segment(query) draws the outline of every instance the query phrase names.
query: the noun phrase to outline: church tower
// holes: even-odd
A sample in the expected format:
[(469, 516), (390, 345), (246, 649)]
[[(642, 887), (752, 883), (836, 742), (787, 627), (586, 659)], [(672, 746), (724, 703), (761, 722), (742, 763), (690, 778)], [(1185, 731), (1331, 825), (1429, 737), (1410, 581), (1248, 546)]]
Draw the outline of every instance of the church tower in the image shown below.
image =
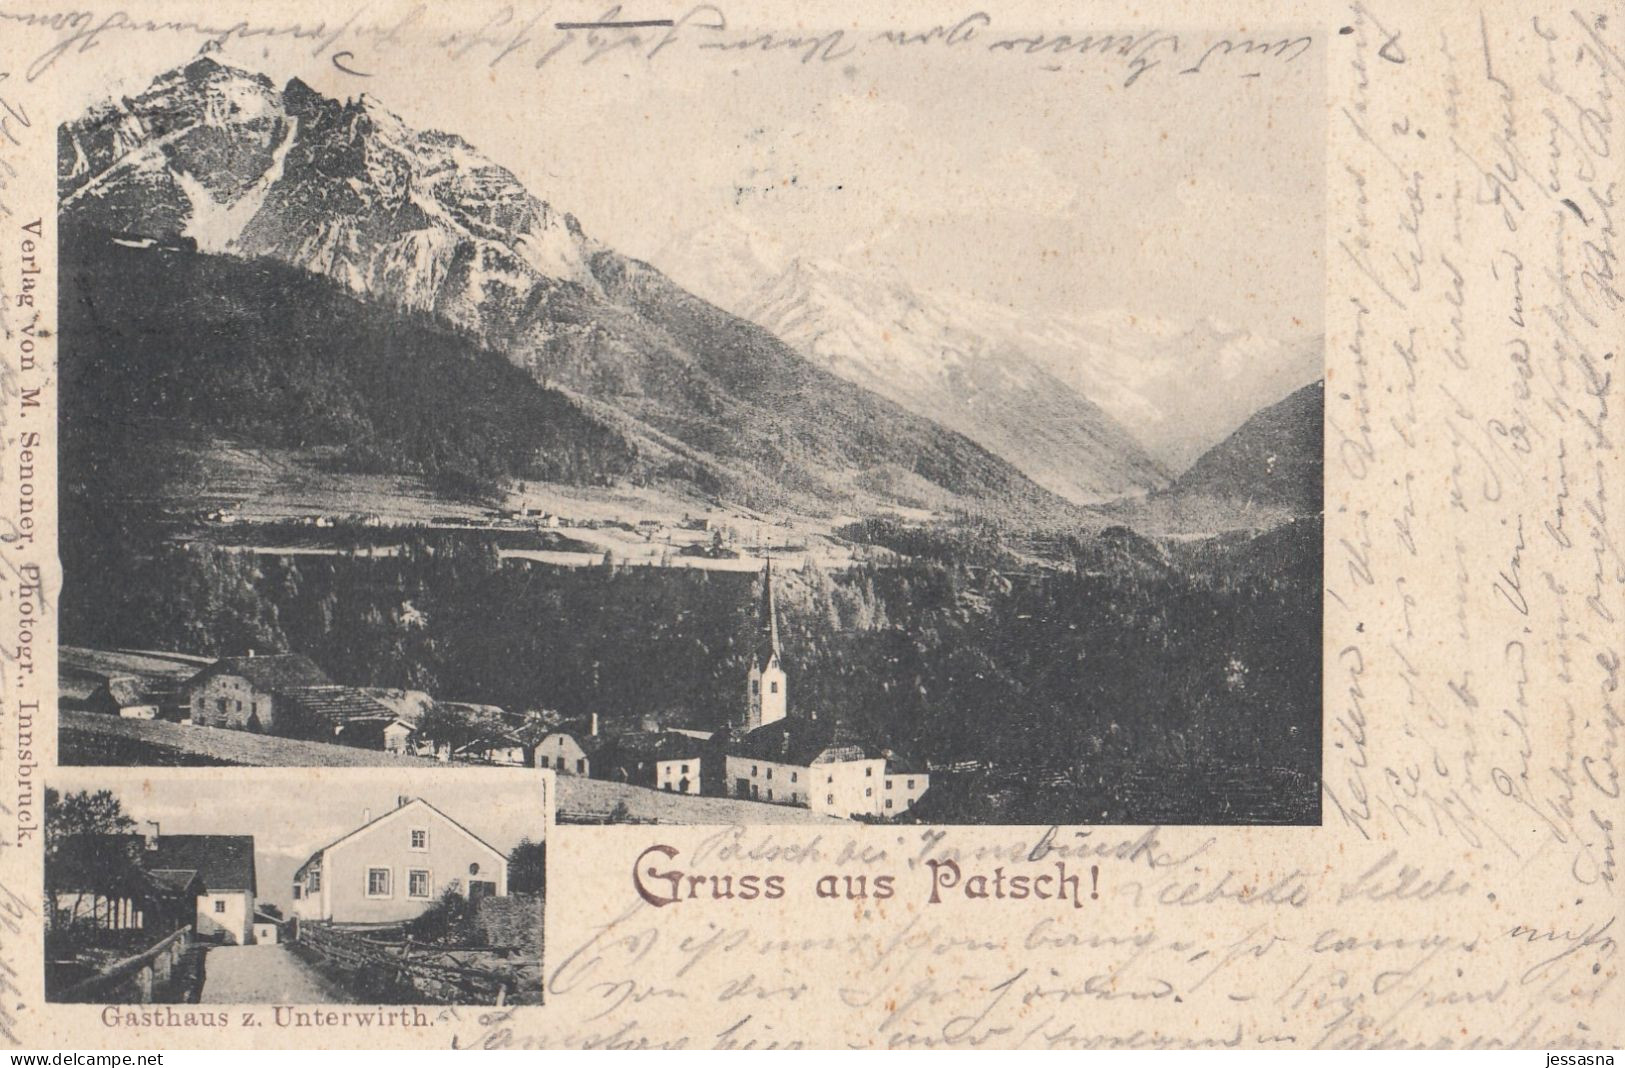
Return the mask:
[(764, 565), (762, 601), (759, 620), (759, 634), (752, 653), (748, 676), (748, 695), (744, 727), (747, 732), (785, 718), (787, 713), (787, 678), (783, 669), (773, 593), (771, 559)]

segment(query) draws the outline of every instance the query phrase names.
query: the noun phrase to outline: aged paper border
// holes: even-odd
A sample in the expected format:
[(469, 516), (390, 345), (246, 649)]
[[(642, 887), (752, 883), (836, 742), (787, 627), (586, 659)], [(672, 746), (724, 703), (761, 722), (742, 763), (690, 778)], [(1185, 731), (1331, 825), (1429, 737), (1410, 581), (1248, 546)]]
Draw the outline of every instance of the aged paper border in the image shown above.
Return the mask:
[[(1616, 502), (1622, 485), (1612, 376), (1621, 329), (1615, 224), (1625, 9), (1495, 4), (1383, 4), (1171, 9), (1169, 21), (1291, 14), (1319, 21), (1330, 77), (1328, 168), (1327, 427), (1324, 827), (1283, 829), (1061, 829), (1043, 861), (1100, 866), (1098, 909), (1065, 916), (983, 902), (927, 903), (929, 860), (956, 849), (965, 865), (1025, 864), (1042, 829), (558, 828), (549, 847), (548, 1005), (512, 1013), (456, 1011), (421, 1031), (122, 1030), (102, 1024), (94, 1007), (46, 1006), (40, 997), (37, 843), (20, 779), (40, 788), (54, 759), (53, 510), (54, 128), (58, 120), (52, 75), (29, 80), (27, 61), (58, 34), (44, 5), (5, 3), (0, 90), (0, 293), (4, 294), (3, 514), (19, 525), (24, 434), (39, 432), (31, 479), (39, 506), (3, 545), (6, 660), (0, 717), (6, 850), (0, 854), (1, 1035), (27, 1046), (734, 1046), (797, 1042), (823, 1046), (1408, 1046), (1619, 1047), (1624, 1016), (1617, 957), (1620, 687), (1625, 581)], [(651, 844), (674, 847), (692, 871), (778, 872), (794, 892), (751, 909), (651, 908), (634, 893), (632, 865)], [(821, 874), (894, 874), (900, 891), (888, 902), (822, 902), (807, 892)], [(1085, 21), (1077, 10), (1035, 5), (1010, 9), (1061, 28)], [(846, 12), (830, 4), (782, 16), (797, 25), (840, 25)], [(920, 25), (954, 21), (959, 9), (906, 6)], [(195, 19), (201, 6), (149, 4), (154, 18)], [(17, 303), (34, 255), (33, 310)], [(486, 85), (456, 85), (474, 102)]]

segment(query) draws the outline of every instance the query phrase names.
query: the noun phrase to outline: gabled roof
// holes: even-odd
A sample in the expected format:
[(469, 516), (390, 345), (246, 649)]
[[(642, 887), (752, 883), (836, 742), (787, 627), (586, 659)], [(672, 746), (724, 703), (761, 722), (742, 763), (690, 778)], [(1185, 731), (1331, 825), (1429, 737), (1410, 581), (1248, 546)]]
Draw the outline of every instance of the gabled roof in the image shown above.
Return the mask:
[(885, 755), (880, 749), (827, 722), (796, 717), (790, 717), (759, 727), (728, 743), (727, 752), (732, 755), (798, 766), (807, 766), (844, 761), (881, 758)]
[(83, 835), (87, 846), (98, 852), (123, 850), (162, 887), (174, 890), (176, 881), (188, 873), (196, 875), (210, 892), (246, 891), (257, 894), (254, 837), (238, 835), (159, 835), (149, 849), (147, 837), (139, 834)]
[(291, 688), (332, 685), (332, 681), (313, 661), (301, 654), (276, 654), (278, 655), (232, 657), (222, 658), (192, 677), (188, 683), (189, 687), (198, 685), (213, 677), (231, 675), (245, 678), (257, 689), (274, 693), (280, 693)]
[(477, 734), (469, 741), (456, 749), (457, 753), (470, 752), (477, 752), (496, 748), (523, 747), (522, 740), (510, 733), (499, 731), (485, 731)]
[(663, 731), (653, 737), (653, 742), (640, 742), (635, 749), (647, 759), (662, 760), (696, 760), (702, 758), (706, 747), (704, 742), (691, 736), (671, 731)]
[(381, 687), (365, 687), (361, 690), (368, 696), (389, 708), (394, 715), (413, 723), (434, 703), (432, 698), (426, 691)]
[(300, 878), (324, 853), (385, 821), (390, 819), (416, 806), (422, 806), (437, 815), (479, 845), (506, 861), (506, 855), (435, 806), (420, 797), (412, 799), (367, 822), (316, 850), (300, 865), (295, 874), (295, 879)]
[(707, 747), (706, 742), (687, 735), (669, 731), (651, 732), (634, 732), (577, 739), (597, 766), (628, 766), (641, 762), (702, 759)]
[(339, 685), (314, 685), (284, 688), (279, 693), (310, 720), (342, 723), (360, 719), (374, 719), (386, 721), (395, 718), (395, 711), (358, 688)]
[(148, 870), (196, 870), (210, 892), (239, 891), (257, 893), (255, 841), (252, 835), (186, 835), (158, 835), (155, 848), (147, 849), (143, 841), (142, 864)]

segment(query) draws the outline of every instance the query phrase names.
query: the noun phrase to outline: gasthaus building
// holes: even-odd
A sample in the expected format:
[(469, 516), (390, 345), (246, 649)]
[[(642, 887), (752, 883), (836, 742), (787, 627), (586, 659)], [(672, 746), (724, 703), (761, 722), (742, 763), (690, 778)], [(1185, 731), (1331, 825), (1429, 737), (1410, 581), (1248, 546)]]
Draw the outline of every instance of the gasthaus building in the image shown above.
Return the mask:
[(407, 921), (419, 915), (449, 888), (471, 897), (508, 895), (506, 856), (422, 798), (400, 797), (395, 808), (376, 819), (365, 813), (361, 826), (313, 853), (294, 874), (292, 913), (301, 920), (353, 924), (378, 924)]

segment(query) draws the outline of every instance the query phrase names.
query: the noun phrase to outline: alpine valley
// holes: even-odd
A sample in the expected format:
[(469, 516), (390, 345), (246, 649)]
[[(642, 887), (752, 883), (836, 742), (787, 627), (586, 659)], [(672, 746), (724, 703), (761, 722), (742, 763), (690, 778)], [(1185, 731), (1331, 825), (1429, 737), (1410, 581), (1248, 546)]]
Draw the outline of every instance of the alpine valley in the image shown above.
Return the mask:
[[(189, 274), (191, 281), (164, 313), (198, 360), (245, 364), (222, 380), (241, 383), (273, 352), (300, 353), (323, 365), (358, 359), (369, 341), (350, 335), (342, 346), (302, 317), (261, 316), (254, 329), (268, 353), (246, 353), (232, 342), (257, 285), (298, 283), (240, 263), (267, 259), (325, 279), (333, 291), (310, 296), (334, 321), (360, 318), (373, 324), (372, 348), (397, 348), (393, 319), (446, 336), (440, 348), (499, 353), (528, 374), (530, 402), (583, 429), (581, 476), (663, 480), (769, 511), (862, 511), (884, 504), (985, 509), (1006, 515), (1066, 516), (1072, 507), (987, 448), (811, 363), (767, 331), (692, 296), (657, 271), (595, 241), (566, 213), (529, 192), (510, 174), (452, 134), (414, 131), (369, 97), (338, 103), (293, 80), (284, 87), (204, 57), (159, 78), (142, 94), (98, 107), (60, 131), (60, 221), (71, 242), (100, 241), (190, 266), (119, 270)], [(344, 406), (313, 397), (314, 408), (267, 412), (249, 445), (351, 446), (358, 432), (374, 442), (392, 434)], [(559, 444), (556, 428), (534, 427), (534, 457), (512, 449), (505, 467), (456, 458), (399, 457), (398, 471), (457, 475), (447, 484), (498, 489), (501, 476), (545, 476), (557, 469), (542, 454)], [(1114, 475), (1097, 486), (1106, 495), (1140, 489), (1153, 472), (1120, 429), (1109, 426), (1094, 459)], [(93, 318), (75, 338), (87, 367), (114, 350), (129, 360), (118, 322)], [(67, 407), (99, 408), (104, 377), (73, 376)], [(67, 287), (88, 310), (105, 279), (90, 267)], [(443, 393), (437, 401), (448, 412), (473, 407)], [(350, 378), (364, 392), (377, 382), (370, 373)], [(123, 402), (139, 412), (148, 398), (138, 393)]]
[[(414, 128), (369, 95), (344, 100), (229, 66), (208, 50), (137, 92), (99, 103), (59, 129), (61, 641), (79, 666), (63, 674), (65, 763), (254, 763), (230, 730), (198, 730), (175, 685), (204, 666), (291, 654), (324, 701), (296, 737), (257, 739), (253, 752), (371, 747), (404, 730), (444, 760), (490, 763), (570, 732), (587, 743), (558, 792), (581, 820), (697, 821), (691, 801), (600, 771), (600, 743), (685, 753), (705, 739), (703, 788), (744, 805), (728, 821), (797, 802), (715, 762), (790, 746), (789, 729), (830, 735), (807, 753), (866, 753), (930, 784), (896, 809), (875, 795), (864, 817), (955, 823), (1317, 823), (1320, 791), (1322, 389), (1317, 341), (1267, 338), (1230, 323), (1147, 321), (1121, 309), (1017, 309), (920, 286), (869, 258), (804, 254), (727, 222), (673, 237), (651, 266), (597, 239), (568, 210), (453, 133)], [(412, 708), (366, 736), (344, 709)], [(145, 688), (143, 723), (129, 724), (118, 701)]]
[[(1035, 357), (1005, 328), (988, 327), (988, 309), (952, 309), (901, 284), (800, 261), (737, 298), (743, 316), (731, 314), (588, 236), (577, 222), (453, 134), (415, 131), (373, 99), (330, 100), (295, 79), (282, 86), (203, 56), (158, 78), (141, 94), (102, 104), (60, 130), (60, 226), (84, 268), (66, 280), (65, 327), (75, 338), (75, 358), (65, 369), (66, 411), (105, 411), (113, 403), (142, 418), (119, 438), (117, 455), (171, 447), (177, 435), (257, 448), (327, 450), (326, 466), (425, 478), (431, 495), (500, 498), (513, 479), (658, 486), (771, 514), (862, 515), (894, 509), (976, 513), (1029, 523), (1089, 522), (1082, 506), (1156, 492), (1172, 483), (1171, 471), (1067, 374), (1052, 345)], [(114, 278), (132, 275), (165, 294), (162, 320), (132, 332), (126, 319), (92, 314)], [(417, 384), (435, 389), (442, 445), (410, 444), (425, 425), (405, 420), (398, 393)], [(298, 290), (311, 315), (256, 314), (257, 289)], [(1092, 377), (1110, 408), (1133, 418), (1132, 388), (1105, 372)], [(226, 398), (271, 379), (304, 386)], [(175, 409), (174, 384), (184, 376), (192, 410)], [(497, 356), (528, 373), (528, 384), (493, 367)], [(210, 374), (179, 376), (175, 362), (205, 364)], [(315, 277), (310, 283), (274, 269), (278, 263)], [(1141, 409), (1163, 383), (1139, 389)], [(449, 360), (459, 373), (426, 373)]]

